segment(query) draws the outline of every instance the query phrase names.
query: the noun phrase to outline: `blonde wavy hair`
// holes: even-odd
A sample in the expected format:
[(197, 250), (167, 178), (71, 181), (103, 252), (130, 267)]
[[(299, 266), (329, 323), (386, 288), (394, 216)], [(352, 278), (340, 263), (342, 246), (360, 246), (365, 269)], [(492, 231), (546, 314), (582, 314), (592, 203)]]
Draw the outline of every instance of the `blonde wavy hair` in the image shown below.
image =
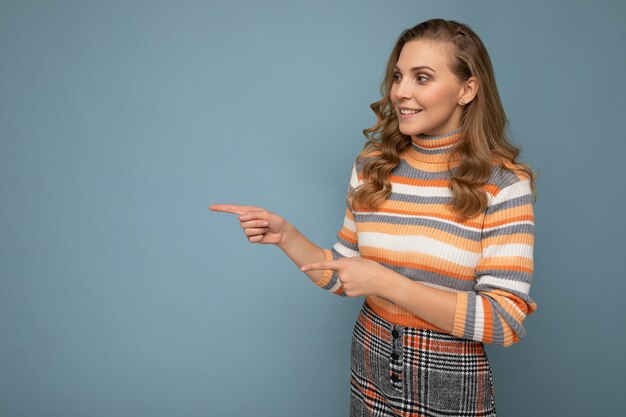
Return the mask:
[(398, 38), (389, 58), (380, 90), (382, 98), (369, 106), (379, 119), (374, 126), (363, 130), (367, 140), (356, 160), (368, 160), (363, 166), (363, 182), (350, 197), (352, 208), (377, 208), (391, 192), (390, 173), (401, 161), (400, 156), (412, 143), (411, 137), (400, 133), (397, 116), (390, 98), (390, 92), (394, 77), (394, 69), (403, 47), (407, 42), (420, 39), (444, 43), (450, 46), (451, 56), (449, 67), (461, 83), (472, 76), (477, 76), (479, 87), (476, 95), (470, 103), (464, 106), (461, 122), (461, 141), (453, 149), (450, 159), (459, 159), (458, 169), (451, 176), (450, 186), (453, 196), (451, 202), (452, 208), (462, 219), (468, 219), (484, 211), (488, 205), (487, 195), (483, 187), (490, 175), (494, 164), (526, 176), (530, 180), (533, 194), (536, 201), (536, 177), (529, 165), (515, 161), (521, 150), (510, 143), (505, 132), (508, 121), (500, 99), (490, 58), (482, 42), (469, 26), (453, 20), (432, 19), (404, 30)]

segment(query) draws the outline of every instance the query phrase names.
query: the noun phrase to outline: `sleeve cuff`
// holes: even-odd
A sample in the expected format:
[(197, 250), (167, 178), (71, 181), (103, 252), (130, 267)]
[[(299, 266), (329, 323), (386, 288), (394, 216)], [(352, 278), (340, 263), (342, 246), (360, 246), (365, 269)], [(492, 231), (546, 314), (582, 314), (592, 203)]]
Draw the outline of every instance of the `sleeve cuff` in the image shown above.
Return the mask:
[[(332, 277), (333, 271), (332, 269), (327, 269), (329, 270), (324, 270), (324, 272), (320, 280), (313, 283), (319, 287), (323, 287), (327, 285)], [(332, 261), (333, 257), (332, 253), (329, 249), (323, 248), (323, 249), (325, 256), (325, 261)]]
[(457, 292), (456, 306), (452, 334), (463, 339), (465, 332), (466, 314), (467, 310), (468, 300), (469, 293), (465, 292)]

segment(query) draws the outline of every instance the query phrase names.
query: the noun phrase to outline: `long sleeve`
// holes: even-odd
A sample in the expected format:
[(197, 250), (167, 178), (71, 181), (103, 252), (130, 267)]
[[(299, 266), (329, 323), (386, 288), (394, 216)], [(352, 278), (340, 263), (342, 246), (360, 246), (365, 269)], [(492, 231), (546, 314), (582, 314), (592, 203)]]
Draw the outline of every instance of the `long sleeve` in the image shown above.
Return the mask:
[[(323, 248), (327, 261), (339, 259), (343, 257), (360, 257), (359, 253), (356, 226), (355, 215), (352, 211), (350, 193), (359, 185), (355, 162), (352, 167), (352, 172), (348, 188), (346, 199), (346, 205), (343, 224), (337, 235), (337, 240), (331, 249)], [(346, 297), (341, 283), (338, 279), (337, 273), (333, 270), (328, 269), (324, 271), (321, 279), (314, 284), (337, 295)]]
[(529, 295), (534, 267), (533, 257), (534, 243), (534, 212), (530, 182), (528, 178), (524, 176), (514, 183), (506, 185), (492, 197), (485, 214), (481, 238), (482, 255), (476, 268), (476, 284), (473, 292), (457, 292), (457, 303), (452, 334), (463, 338), (495, 344), (507, 347), (521, 340), (527, 333), (522, 323), (527, 316), (536, 311), (538, 305)]

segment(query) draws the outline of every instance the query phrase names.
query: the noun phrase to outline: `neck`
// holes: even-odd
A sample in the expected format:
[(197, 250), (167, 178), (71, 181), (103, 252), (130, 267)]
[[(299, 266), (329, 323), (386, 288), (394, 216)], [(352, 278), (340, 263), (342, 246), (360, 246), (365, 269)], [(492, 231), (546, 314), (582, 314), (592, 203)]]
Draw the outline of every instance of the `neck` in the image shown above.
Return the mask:
[(411, 135), (412, 144), (408, 151), (410, 157), (419, 161), (430, 163), (441, 163), (451, 161), (450, 155), (456, 144), (460, 142), (461, 138), (461, 127), (441, 135), (424, 135), (426, 134)]

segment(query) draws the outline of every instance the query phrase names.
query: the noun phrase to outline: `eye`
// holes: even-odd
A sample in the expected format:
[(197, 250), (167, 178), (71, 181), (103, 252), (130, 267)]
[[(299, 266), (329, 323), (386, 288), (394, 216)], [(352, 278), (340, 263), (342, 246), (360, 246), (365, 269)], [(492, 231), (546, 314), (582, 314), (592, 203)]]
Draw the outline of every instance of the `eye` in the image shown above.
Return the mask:
[[(422, 82), (422, 80), (426, 81), (430, 79), (429, 78), (425, 76), (421, 75), (416, 76), (416, 78), (417, 82)], [(400, 76), (402, 76), (398, 73), (394, 73), (393, 78), (392, 78), (394, 82), (396, 82), (400, 80)]]

